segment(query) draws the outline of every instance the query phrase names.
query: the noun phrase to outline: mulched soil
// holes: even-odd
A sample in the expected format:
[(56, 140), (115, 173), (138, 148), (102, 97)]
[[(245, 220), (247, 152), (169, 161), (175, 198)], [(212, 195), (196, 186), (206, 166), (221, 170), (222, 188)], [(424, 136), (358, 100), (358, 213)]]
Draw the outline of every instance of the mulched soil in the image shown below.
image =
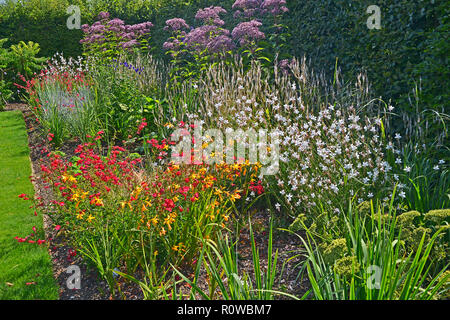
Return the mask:
[[(67, 244), (61, 231), (56, 231), (51, 219), (51, 214), (44, 214), (44, 227), (50, 255), (53, 263), (53, 274), (60, 287), (60, 300), (103, 300), (120, 299), (135, 300), (144, 298), (139, 286), (126, 281), (120, 282), (121, 295), (112, 296), (105, 281), (101, 280), (95, 269), (87, 266), (79, 255), (73, 255), (73, 249)], [(300, 257), (295, 258), (286, 263), (291, 257), (299, 253), (301, 242), (298, 237), (281, 231), (274, 231), (273, 248), (274, 254), (278, 249), (278, 267), (279, 273), (283, 268), (283, 274), (278, 276), (274, 290), (279, 290), (300, 297), (309, 289), (309, 284), (305, 278), (302, 282), (298, 277)], [(18, 110), (22, 111), (27, 128), (31, 160), (33, 172), (33, 181), (37, 197), (48, 200), (53, 198), (51, 190), (45, 188), (39, 177), (41, 173), (40, 167), (41, 161), (46, 161), (46, 156), (53, 148), (42, 133), (36, 120), (26, 104), (8, 104), (4, 110)], [(265, 270), (267, 266), (267, 245), (268, 239), (267, 232), (269, 228), (268, 214), (260, 212), (253, 215), (252, 220), (256, 243), (260, 251), (261, 263), (261, 270)], [(244, 229), (240, 231), (239, 250), (240, 258), (239, 265), (240, 269), (253, 276), (253, 265), (249, 229)], [(66, 272), (70, 265), (79, 265), (81, 272), (81, 289), (69, 289), (66, 283), (71, 274)], [(64, 152), (69, 158), (74, 155), (74, 149), (79, 144), (77, 140), (66, 142), (59, 150)], [(200, 273), (199, 288), (206, 289), (206, 273), (203, 269)], [(188, 293), (188, 286), (181, 286), (183, 293)], [(185, 274), (190, 275), (191, 269), (180, 270)], [(286, 299), (280, 295), (279, 299)]]

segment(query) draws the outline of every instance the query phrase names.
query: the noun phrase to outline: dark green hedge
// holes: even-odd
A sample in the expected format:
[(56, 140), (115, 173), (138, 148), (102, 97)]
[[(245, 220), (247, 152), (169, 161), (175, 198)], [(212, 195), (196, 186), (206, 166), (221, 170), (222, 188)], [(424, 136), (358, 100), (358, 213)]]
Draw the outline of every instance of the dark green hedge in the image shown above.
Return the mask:
[[(421, 77), (423, 108), (434, 108), (440, 110), (448, 105), (448, 86), (444, 84), (449, 82), (448, 56), (449, 52), (449, 16), (450, 2), (445, 0), (360, 0), (356, 1), (348, 0), (292, 0), (288, 2), (291, 9), (290, 19), (293, 50), (296, 55), (307, 55), (315, 68), (322, 69), (332, 76), (336, 59), (347, 79), (353, 79), (348, 75), (354, 75), (361, 70), (366, 70), (375, 93), (380, 96), (393, 99), (404, 108), (408, 108), (407, 97)], [(380, 6), (382, 30), (369, 30), (366, 24), (369, 14), (365, 14), (367, 7), (374, 4)]]
[[(407, 99), (416, 82), (421, 78), (423, 108), (432, 108), (440, 110), (445, 107), (449, 97), (447, 86), (449, 78), (448, 58), (449, 46), (449, 1), (441, 0), (287, 0), (290, 10), (286, 20), (292, 35), (290, 43), (292, 54), (299, 56), (307, 55), (316, 70), (325, 71), (331, 79), (334, 71), (336, 59), (346, 78), (350, 79), (361, 70), (366, 70), (375, 93), (386, 99), (392, 99), (404, 109), (409, 109)], [(82, 49), (79, 43), (83, 33), (79, 30), (68, 30), (66, 26), (67, 15), (66, 8), (71, 4), (79, 5), (82, 11), (82, 23), (92, 23), (99, 11), (106, 11), (130, 24), (146, 21), (154, 22), (153, 40), (155, 44), (155, 53), (162, 55), (161, 46), (168, 36), (162, 28), (168, 18), (181, 17), (192, 23), (196, 10), (211, 5), (221, 5), (229, 11), (234, 0), (50, 0), (25, 0), (14, 6), (12, 0), (0, 8), (0, 38), (9, 37), (11, 44), (23, 40), (31, 40), (39, 43), (42, 48), (42, 55), (49, 56), (60, 50), (67, 55), (80, 55)], [(366, 25), (367, 17), (366, 8), (374, 3), (381, 8), (381, 30), (369, 30)]]

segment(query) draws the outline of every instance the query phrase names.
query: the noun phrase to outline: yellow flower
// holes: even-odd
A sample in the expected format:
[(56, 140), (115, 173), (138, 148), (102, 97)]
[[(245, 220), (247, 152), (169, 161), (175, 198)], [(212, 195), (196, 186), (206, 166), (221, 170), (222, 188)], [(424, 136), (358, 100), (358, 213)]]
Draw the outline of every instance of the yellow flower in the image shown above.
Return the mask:
[(234, 164), (230, 167), (234, 170), (240, 170), (241, 169), (241, 165), (237, 163)]
[(179, 199), (178, 196), (175, 196), (175, 198), (174, 196), (172, 200), (175, 202), (178, 202)]
[(231, 200), (233, 203), (236, 199), (240, 199), (241, 197), (242, 196), (238, 193), (243, 190), (236, 190), (234, 194), (231, 195)]
[(75, 192), (72, 196), (72, 201), (76, 201), (80, 198), (80, 194), (76, 193)]
[(174, 245), (172, 248), (173, 251), (178, 251), (179, 250), (179, 246)]
[(156, 216), (154, 217), (151, 219), (150, 220), (151, 222), (155, 227), (158, 223), (158, 219)]
[(119, 203), (121, 207), (121, 209), (125, 209), (124, 208), (127, 204), (129, 208), (132, 209), (133, 209), (130, 203), (131, 202), (123, 201)]
[(90, 224), (92, 221), (93, 219), (94, 221), (95, 217), (91, 215), (89, 215), (87, 219), (87, 220)]
[(194, 180), (198, 179), (200, 176), (198, 174), (194, 173), (191, 175), (191, 179)]
[(166, 234), (166, 229), (165, 231), (164, 227), (162, 227), (160, 232), (159, 235), (162, 236)]
[(94, 205), (101, 206), (103, 206), (103, 200), (101, 198), (96, 197), (92, 198), (92, 199), (90, 203)]
[(68, 181), (73, 183), (77, 182), (76, 178), (71, 175), (65, 175), (67, 174), (63, 175), (62, 176), (62, 181), (64, 182)]
[(85, 212), (79, 212), (76, 217), (78, 218), (76, 219), (83, 219), (84, 213)]

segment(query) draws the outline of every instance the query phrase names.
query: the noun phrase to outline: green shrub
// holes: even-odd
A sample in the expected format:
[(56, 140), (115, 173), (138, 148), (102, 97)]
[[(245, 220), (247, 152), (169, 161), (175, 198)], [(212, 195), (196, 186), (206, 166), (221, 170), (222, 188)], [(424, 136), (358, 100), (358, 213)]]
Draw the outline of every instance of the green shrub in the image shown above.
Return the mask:
[(12, 65), (15, 72), (22, 75), (26, 78), (29, 78), (37, 71), (42, 67), (42, 63), (48, 59), (44, 57), (36, 57), (40, 50), (39, 44), (29, 41), (26, 44), (24, 41), (20, 41), (20, 43), (16, 45), (11, 45)]

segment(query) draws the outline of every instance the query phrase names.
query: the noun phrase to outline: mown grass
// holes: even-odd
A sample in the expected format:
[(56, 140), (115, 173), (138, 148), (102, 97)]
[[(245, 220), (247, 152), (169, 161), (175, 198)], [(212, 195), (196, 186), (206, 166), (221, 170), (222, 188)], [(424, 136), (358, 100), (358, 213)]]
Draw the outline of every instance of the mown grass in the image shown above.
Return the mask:
[(58, 299), (58, 293), (57, 286), (52, 274), (51, 261), (45, 245), (39, 245), (28, 243), (20, 243), (15, 240), (15, 236), (24, 237), (31, 233), (33, 226), (42, 231), (42, 215), (34, 216), (30, 201), (24, 201), (18, 198), (19, 194), (25, 193), (31, 196), (35, 193), (29, 178), (31, 171), (26, 129), (22, 114), (18, 111), (0, 112), (0, 244), (0, 299)]

